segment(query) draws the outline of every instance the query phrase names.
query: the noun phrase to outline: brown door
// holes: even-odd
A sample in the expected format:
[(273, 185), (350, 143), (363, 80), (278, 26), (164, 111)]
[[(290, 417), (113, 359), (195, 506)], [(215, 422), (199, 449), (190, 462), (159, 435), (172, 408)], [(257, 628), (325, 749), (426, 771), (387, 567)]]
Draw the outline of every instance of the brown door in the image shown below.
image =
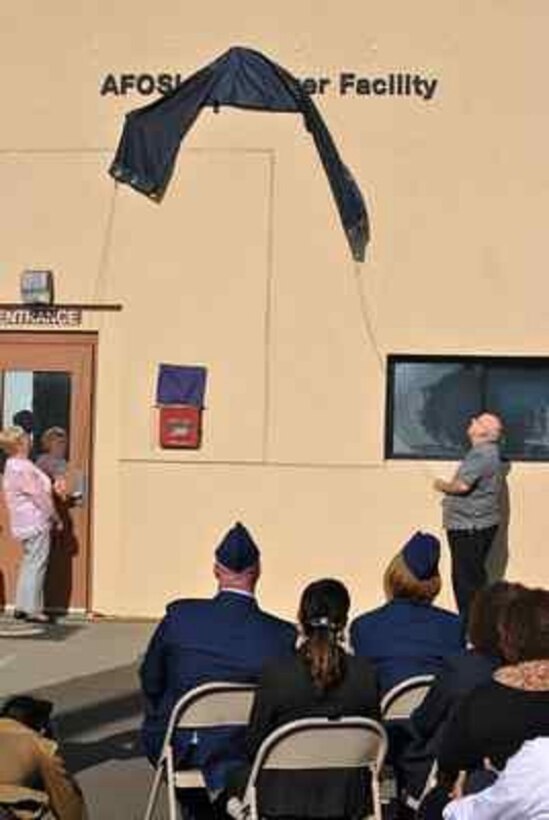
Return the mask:
[[(33, 442), (32, 458), (36, 459), (41, 453), (41, 436), (50, 427), (61, 427), (68, 433), (67, 480), (70, 489), (83, 492), (82, 501), (66, 507), (63, 512), (64, 524), (62, 532), (53, 536), (45, 589), (45, 605), (49, 611), (84, 610), (89, 609), (90, 527), (91, 505), (90, 492), (93, 390), (95, 335), (83, 333), (15, 332), (0, 332), (0, 423), (3, 428), (16, 423), (32, 428)], [(0, 500), (0, 603), (12, 604), (20, 555), (20, 545), (11, 537), (4, 502)]]

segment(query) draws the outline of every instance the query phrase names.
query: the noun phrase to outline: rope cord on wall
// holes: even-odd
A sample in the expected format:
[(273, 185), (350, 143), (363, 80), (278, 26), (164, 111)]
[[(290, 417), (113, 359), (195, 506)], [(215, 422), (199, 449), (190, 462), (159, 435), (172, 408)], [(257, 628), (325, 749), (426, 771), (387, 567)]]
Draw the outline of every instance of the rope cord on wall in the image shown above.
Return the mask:
[(362, 281), (362, 264), (358, 262), (354, 262), (354, 278), (362, 324), (366, 340), (371, 348), (375, 355), (382, 375), (385, 376), (385, 357), (377, 339), (372, 319), (370, 307), (368, 301)]
[[(362, 279), (362, 263), (354, 262), (354, 277), (363, 329), (367, 344), (374, 352), (381, 374), (385, 379), (385, 365), (386, 357), (379, 343), (374, 327), (371, 309), (365, 290)], [(434, 470), (430, 469), (425, 463), (419, 463), (419, 470), (431, 483), (436, 474)]]
[(274, 207), (275, 193), (274, 189), (275, 181), (276, 157), (275, 152), (271, 150), (268, 157), (269, 163), (268, 192), (266, 272), (264, 312), (264, 337), (263, 341), (264, 371), (263, 420), (262, 451), (262, 462), (267, 463), (269, 454), (269, 437), (271, 421), (271, 388), (272, 374), (271, 370), (272, 354), (272, 310), (274, 278)]
[(118, 183), (115, 181), (109, 201), (108, 208), (108, 213), (102, 241), (98, 264), (92, 296), (92, 301), (99, 301), (103, 290), (106, 284), (106, 274), (107, 270), (113, 243), (113, 233), (116, 211), (118, 188)]

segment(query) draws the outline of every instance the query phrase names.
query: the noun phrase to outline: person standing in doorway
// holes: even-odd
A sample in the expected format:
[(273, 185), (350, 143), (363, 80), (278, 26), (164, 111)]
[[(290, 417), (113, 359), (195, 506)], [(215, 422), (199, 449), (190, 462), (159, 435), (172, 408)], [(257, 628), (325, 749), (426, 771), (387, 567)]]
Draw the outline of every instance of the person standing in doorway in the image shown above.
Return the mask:
[(45, 623), (49, 620), (43, 611), (43, 589), (50, 548), (50, 538), (52, 523), (57, 527), (62, 526), (52, 499), (52, 486), (49, 477), (35, 466), (30, 459), (31, 439), (22, 427), (14, 426), (0, 432), (0, 447), (8, 454), (3, 477), (3, 487), (12, 535), (21, 542), (23, 553), (17, 584), (14, 617), (18, 619), (41, 623)]
[(42, 453), (37, 457), (36, 466), (44, 472), (51, 480), (56, 497), (65, 502), (68, 496), (67, 483), (68, 462), (66, 457), (68, 440), (66, 431), (60, 427), (51, 427), (44, 432), (41, 438)]
[(483, 413), (471, 419), (467, 432), (471, 447), (451, 480), (435, 479), (434, 488), (443, 494), (443, 526), (446, 531), (451, 555), (453, 589), (459, 612), (466, 620), (471, 599), (477, 590), (483, 588), (487, 584), (486, 559), (495, 538), (500, 520), (502, 487), (505, 470), (500, 455), (499, 442), (503, 429), (502, 420), (492, 413)]

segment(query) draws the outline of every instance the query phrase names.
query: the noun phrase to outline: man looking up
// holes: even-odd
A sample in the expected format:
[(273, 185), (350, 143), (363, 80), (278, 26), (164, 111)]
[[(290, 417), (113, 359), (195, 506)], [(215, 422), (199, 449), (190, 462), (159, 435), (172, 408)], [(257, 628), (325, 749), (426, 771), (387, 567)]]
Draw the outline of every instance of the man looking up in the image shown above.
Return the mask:
[[(171, 711), (182, 695), (196, 686), (209, 682), (255, 682), (266, 662), (293, 654), (296, 637), (295, 626), (260, 610), (254, 593), (260, 574), (260, 553), (248, 530), (238, 522), (225, 536), (215, 552), (214, 574), (218, 584), (218, 593), (211, 599), (180, 599), (169, 604), (165, 615), (152, 636), (140, 672), (142, 687), (146, 700), (146, 712), (142, 733), (143, 743), (148, 757), (153, 762), (158, 758)], [(224, 787), (230, 770), (246, 760), (243, 729), (228, 727), (194, 733), (179, 731), (175, 740), (176, 766), (201, 768), (209, 792), (216, 792)], [(208, 816), (208, 803), (204, 794), (191, 796), (185, 791), (185, 806), (189, 814)]]
[(453, 589), (459, 611), (466, 619), (470, 602), (475, 592), (486, 585), (486, 560), (495, 537), (500, 519), (501, 494), (504, 472), (498, 444), (504, 427), (498, 416), (488, 413), (484, 413), (471, 419), (466, 433), (472, 445), (451, 481), (436, 479), (433, 487), (443, 494), (443, 525), (446, 531), (451, 554)]

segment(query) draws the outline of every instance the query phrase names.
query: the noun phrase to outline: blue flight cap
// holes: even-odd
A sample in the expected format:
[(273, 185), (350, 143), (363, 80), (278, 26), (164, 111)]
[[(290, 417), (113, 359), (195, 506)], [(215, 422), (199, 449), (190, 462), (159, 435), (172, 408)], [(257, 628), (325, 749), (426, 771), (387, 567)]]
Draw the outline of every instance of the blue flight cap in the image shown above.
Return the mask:
[(424, 533), (418, 530), (409, 540), (402, 549), (402, 555), (407, 566), (414, 576), (419, 580), (428, 580), (438, 573), (438, 567), (440, 555), (440, 542), (437, 537), (429, 533)]
[(239, 573), (244, 571), (257, 564), (259, 560), (260, 554), (259, 550), (245, 526), (238, 521), (227, 533), (215, 551), (216, 562), (228, 569), (234, 572)]

